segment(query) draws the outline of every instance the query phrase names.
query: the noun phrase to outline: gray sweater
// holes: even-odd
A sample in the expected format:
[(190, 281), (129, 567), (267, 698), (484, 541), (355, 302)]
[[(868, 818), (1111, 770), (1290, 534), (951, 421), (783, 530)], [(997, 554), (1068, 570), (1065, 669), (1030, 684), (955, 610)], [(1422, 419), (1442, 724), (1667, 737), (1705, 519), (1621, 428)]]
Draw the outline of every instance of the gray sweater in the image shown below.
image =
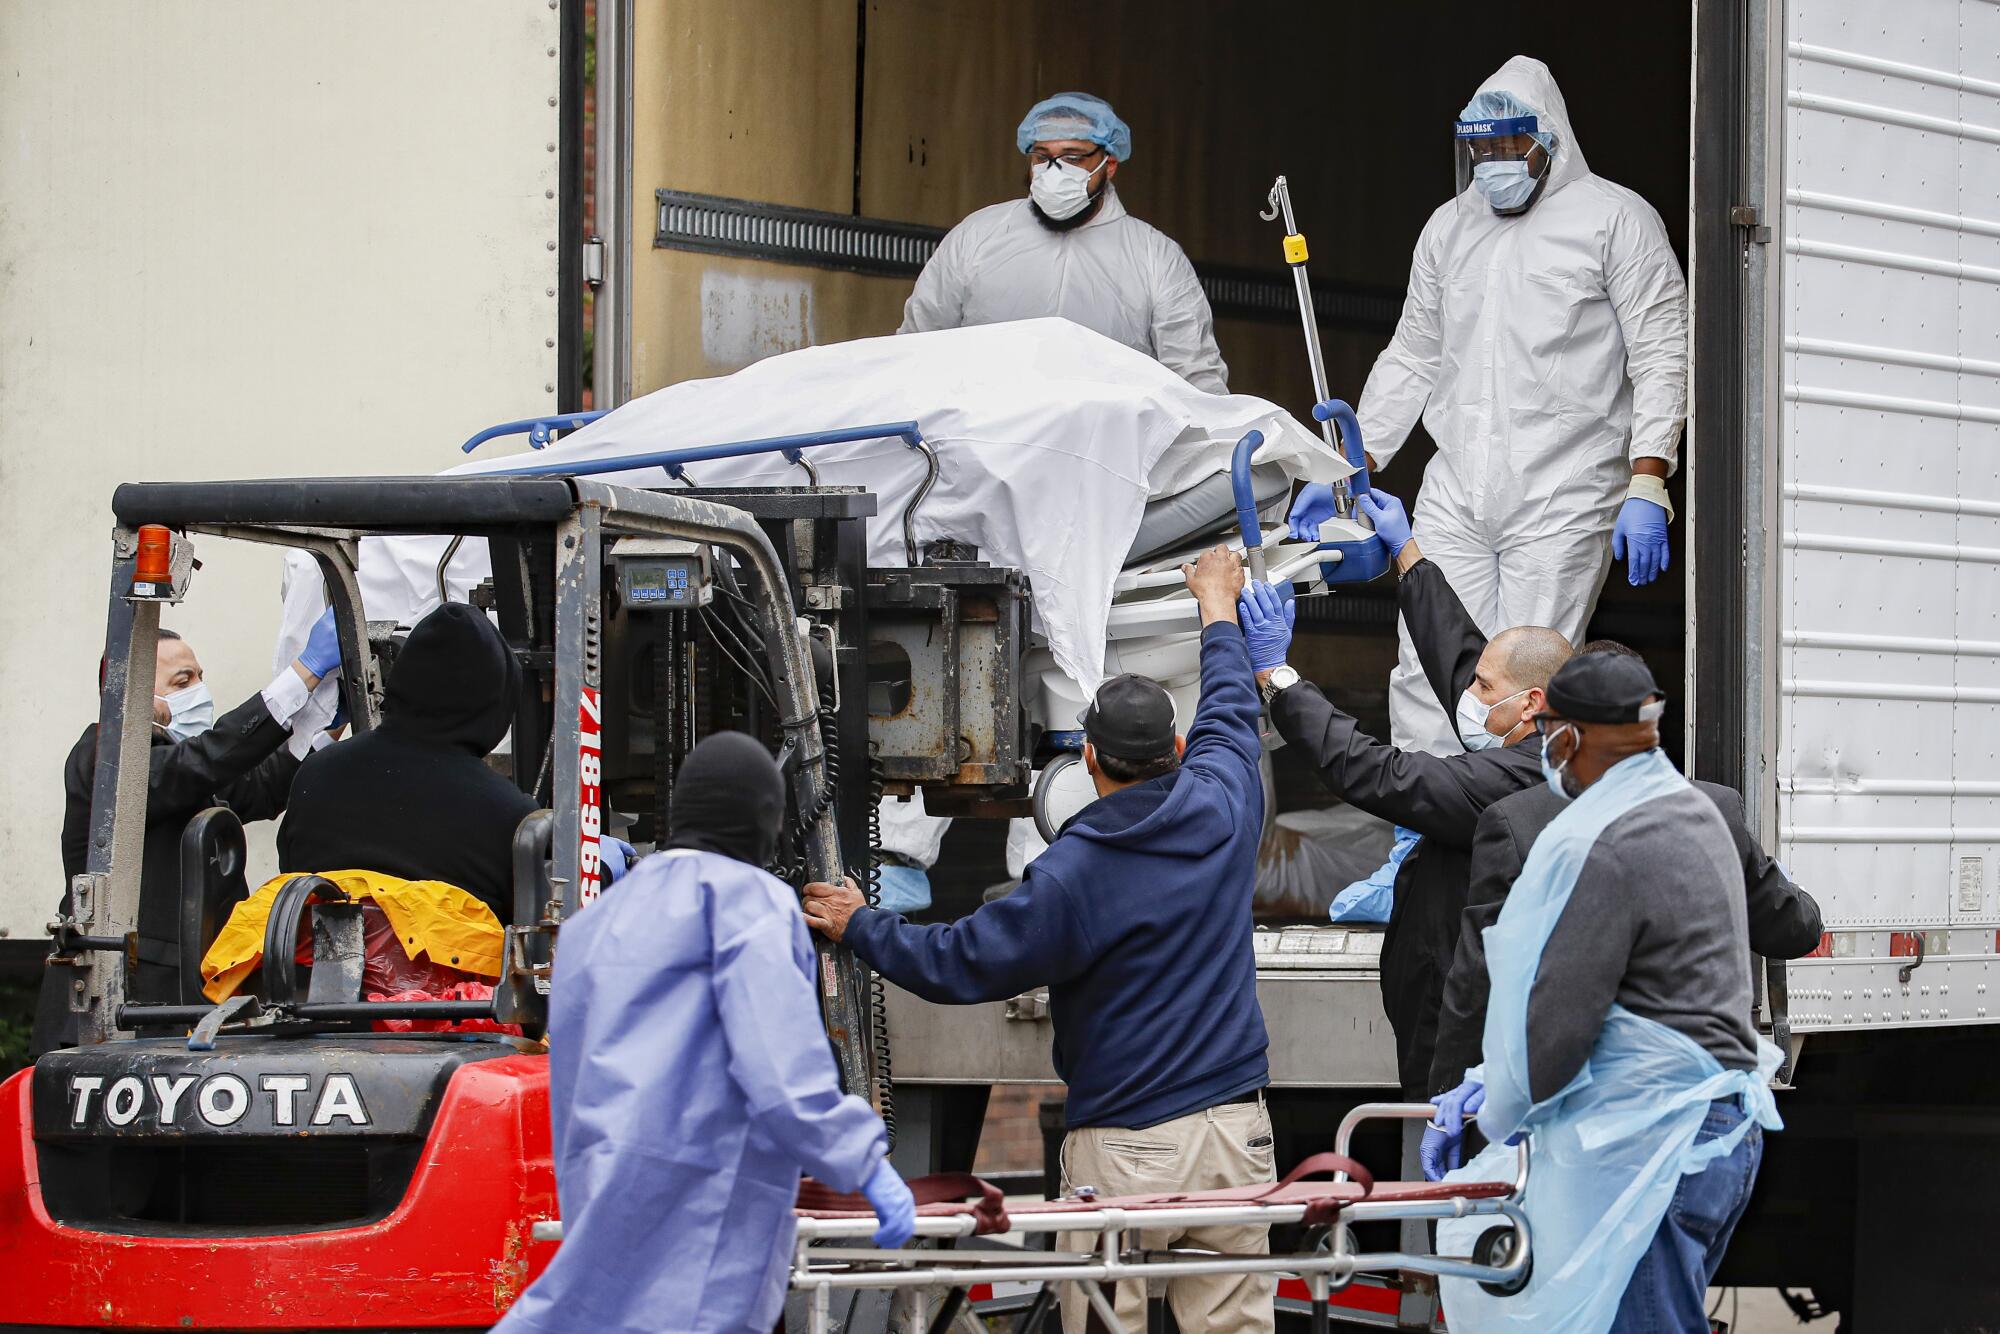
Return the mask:
[(1560, 1091), (1587, 1061), (1612, 1002), (1688, 1035), (1727, 1068), (1750, 1069), (1756, 1065), (1750, 952), (1742, 866), (1726, 825), (1712, 802), (1691, 786), (1644, 804), (1609, 825), (1596, 840), (1543, 953), (1528, 1006), (1530, 1095), (1538, 1102)]

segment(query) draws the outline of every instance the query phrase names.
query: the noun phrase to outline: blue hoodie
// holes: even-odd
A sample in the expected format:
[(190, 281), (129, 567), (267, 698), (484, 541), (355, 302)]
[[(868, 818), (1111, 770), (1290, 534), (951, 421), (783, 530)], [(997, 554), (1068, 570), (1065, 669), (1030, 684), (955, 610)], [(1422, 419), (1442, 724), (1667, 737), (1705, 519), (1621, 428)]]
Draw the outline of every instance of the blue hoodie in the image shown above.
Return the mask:
[(917, 926), (886, 910), (858, 909), (845, 929), (845, 943), (888, 980), (934, 1003), (999, 1001), (1045, 983), (1050, 988), (1054, 1065), (1068, 1085), (1066, 1124), (1141, 1129), (1214, 1106), (1267, 1084), (1266, 1031), (1255, 991), (1252, 902), (1255, 861), (1263, 819), (1258, 696), (1243, 636), (1234, 622), (1216, 622), (1202, 633), (1202, 697), (1177, 770), (1102, 797), (1070, 820), (1012, 893), (948, 925)]

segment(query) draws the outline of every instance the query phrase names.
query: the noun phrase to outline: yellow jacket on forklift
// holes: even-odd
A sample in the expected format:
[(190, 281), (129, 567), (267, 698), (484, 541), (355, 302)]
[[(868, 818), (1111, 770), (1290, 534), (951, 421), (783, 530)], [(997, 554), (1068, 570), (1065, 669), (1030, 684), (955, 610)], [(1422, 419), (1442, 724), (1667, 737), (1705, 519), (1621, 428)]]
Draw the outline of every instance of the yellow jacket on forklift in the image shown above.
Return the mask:
[[(427, 957), (432, 963), (491, 978), (500, 976), (504, 930), (491, 908), (467, 891), (440, 880), (409, 881), (363, 869), (317, 872), (356, 902), (373, 902), (381, 909), (410, 960)], [(227, 999), (261, 963), (267, 920), (279, 889), (302, 873), (286, 872), (266, 882), (235, 907), (202, 959), (203, 992), (214, 1003)]]

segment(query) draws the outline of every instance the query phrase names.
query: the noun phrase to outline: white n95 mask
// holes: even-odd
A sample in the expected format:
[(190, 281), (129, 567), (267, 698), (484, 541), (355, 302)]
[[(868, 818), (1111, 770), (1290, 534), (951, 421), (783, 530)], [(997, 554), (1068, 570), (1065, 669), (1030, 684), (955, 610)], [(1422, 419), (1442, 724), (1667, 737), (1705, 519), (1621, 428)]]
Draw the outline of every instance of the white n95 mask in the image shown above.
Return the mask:
[(1492, 710), (1500, 705), (1519, 698), (1529, 691), (1523, 690), (1491, 704), (1484, 703), (1468, 688), (1462, 693), (1457, 705), (1455, 720), (1460, 739), (1469, 751), (1481, 751), (1501, 746), (1504, 738), (1489, 731), (1486, 725)]
[(1090, 180), (1096, 173), (1065, 162), (1053, 161), (1036, 165), (1032, 168), (1030, 196), (1043, 213), (1053, 221), (1067, 220), (1083, 210), (1091, 201)]
[(170, 719), (163, 729), (177, 741), (184, 741), (201, 734), (212, 726), (214, 715), (214, 703), (205, 682), (198, 681), (169, 695), (157, 695), (153, 697), (168, 706)]

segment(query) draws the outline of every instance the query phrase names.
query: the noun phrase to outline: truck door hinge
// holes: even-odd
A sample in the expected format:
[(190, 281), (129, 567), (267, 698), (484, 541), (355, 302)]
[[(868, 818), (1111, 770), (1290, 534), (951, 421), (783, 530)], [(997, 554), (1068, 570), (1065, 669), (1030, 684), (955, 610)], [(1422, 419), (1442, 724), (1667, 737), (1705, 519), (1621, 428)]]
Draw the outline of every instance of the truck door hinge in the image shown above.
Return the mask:
[(1739, 204), (1730, 208), (1729, 219), (1732, 226), (1745, 229), (1748, 235), (1747, 239), (1754, 244), (1768, 244), (1772, 238), (1772, 231), (1769, 226), (1761, 225), (1759, 211), (1756, 206)]
[(593, 236), (583, 244), (581, 256), (581, 272), (583, 281), (593, 289), (600, 287), (604, 280), (605, 256), (605, 246), (600, 237)]

